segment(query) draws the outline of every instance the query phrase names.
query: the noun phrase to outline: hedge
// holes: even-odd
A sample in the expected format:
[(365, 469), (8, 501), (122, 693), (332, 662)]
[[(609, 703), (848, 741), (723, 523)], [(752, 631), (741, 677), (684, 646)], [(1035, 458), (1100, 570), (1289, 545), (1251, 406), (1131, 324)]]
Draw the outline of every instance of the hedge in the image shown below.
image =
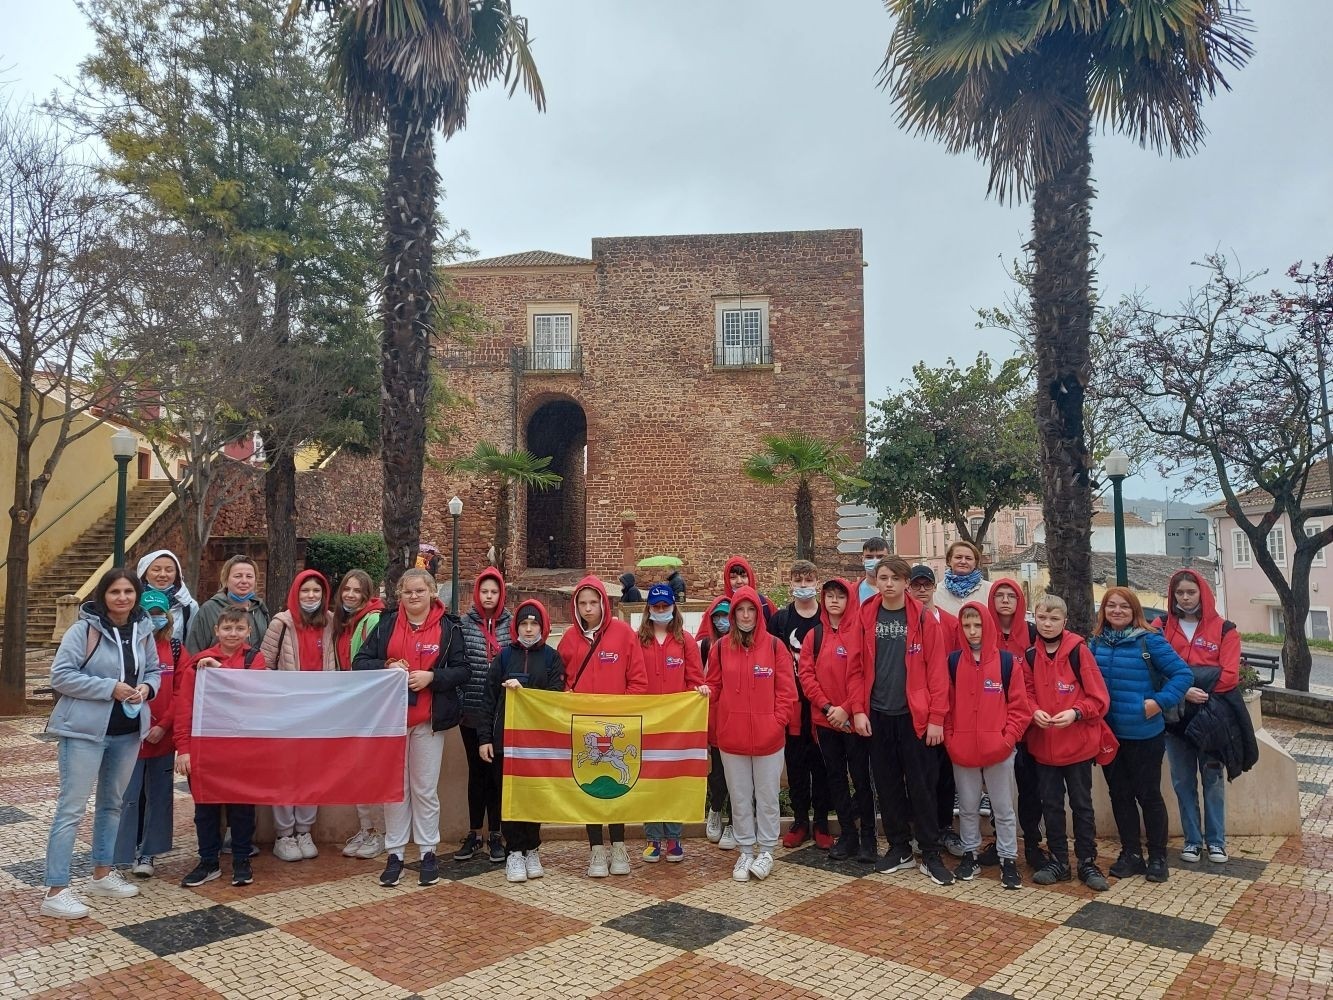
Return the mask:
[(363, 569), (369, 574), (376, 585), (383, 581), (388, 562), (387, 548), (382, 535), (365, 533), (360, 534), (316, 533), (307, 540), (305, 567), (321, 571), (335, 588), (346, 573), (355, 568)]

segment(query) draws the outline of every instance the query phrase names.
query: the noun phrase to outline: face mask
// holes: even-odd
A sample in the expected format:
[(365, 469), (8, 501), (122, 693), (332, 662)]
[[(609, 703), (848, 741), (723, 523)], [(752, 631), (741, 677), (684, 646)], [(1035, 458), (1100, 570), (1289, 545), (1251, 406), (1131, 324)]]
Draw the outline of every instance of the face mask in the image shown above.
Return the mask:
[(342, 604), (342, 609), (345, 614), (354, 614), (360, 608), (356, 608), (349, 606), (345, 603)]
[(244, 595), (237, 595), (228, 590), (227, 592), (227, 596), (229, 600), (235, 603), (245, 603), (249, 601), (251, 595), (248, 594)]
[(121, 706), (124, 714), (127, 718), (132, 719), (137, 718), (142, 707), (142, 702), (137, 703), (121, 702)]
[(166, 615), (158, 614), (151, 614), (150, 619), (153, 630), (156, 632), (166, 627), (169, 620)]
[(541, 642), (541, 635), (530, 637), (519, 635), (518, 640), (519, 644), (525, 649), (529, 649)]
[(863, 561), (863, 566), (866, 572), (874, 570), (880, 561), (879, 559), (867, 559)]
[(322, 606), (322, 602), (317, 600), (312, 602), (300, 602), (300, 607), (303, 612), (308, 614), (312, 614), (318, 611)]
[(649, 618), (653, 623), (662, 624), (668, 624), (672, 622), (674, 617), (674, 612), (649, 612)]
[(730, 630), (730, 624), (729, 620), (722, 619), (714, 622), (714, 628), (718, 635), (723, 636), (728, 634)]
[(736, 627), (741, 631), (747, 633), (754, 631), (755, 625), (752, 624), (748, 626), (743, 625), (738, 622)]
[(813, 587), (795, 587), (792, 591), (793, 598), (800, 600), (810, 600), (815, 598), (817, 590)]

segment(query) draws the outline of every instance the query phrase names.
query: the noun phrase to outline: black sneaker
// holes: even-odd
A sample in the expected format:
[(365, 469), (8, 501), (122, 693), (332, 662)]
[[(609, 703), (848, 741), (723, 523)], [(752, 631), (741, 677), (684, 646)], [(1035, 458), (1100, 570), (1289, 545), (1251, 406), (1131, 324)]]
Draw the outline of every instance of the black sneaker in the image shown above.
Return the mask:
[(469, 861), (486, 852), (480, 838), (476, 832), (469, 831), (463, 840), (460, 847), (453, 855), (453, 860), (457, 862), (464, 862)]
[(857, 835), (851, 831), (845, 831), (840, 834), (831, 848), (828, 855), (830, 860), (839, 861), (849, 860), (856, 850), (858, 841)]
[(977, 856), (977, 863), (983, 867), (997, 867), (1000, 863), (1000, 859), (998, 855), (996, 842), (992, 842), (985, 847)]
[(395, 853), (389, 853), (385, 868), (379, 879), (381, 885), (385, 887), (393, 887), (398, 885), (401, 879), (404, 866), (401, 856)]
[(1117, 860), (1109, 869), (1109, 873), (1113, 878), (1121, 879), (1146, 874), (1146, 867), (1143, 859), (1139, 854), (1122, 851)]
[(435, 852), (425, 852), (421, 857), (419, 869), (419, 885), (424, 886), (430, 886), (436, 884), (440, 879), (438, 864)]
[(489, 838), (488, 845), (488, 859), (490, 863), (495, 864), (503, 863), (507, 860), (507, 855), (501, 835), (497, 833), (492, 833)]
[(876, 837), (874, 833), (862, 834), (856, 856), (856, 860), (863, 864), (874, 864), (878, 858)]
[(979, 808), (979, 815), (984, 816), (991, 816), (993, 811), (989, 795), (983, 794), (980, 801)]
[(1020, 889), (1023, 883), (1014, 859), (1001, 859), (1001, 884), (1004, 889), (1015, 890)]
[(1106, 878), (1094, 861), (1088, 860), (1079, 863), (1078, 874), (1079, 880), (1090, 889), (1097, 892), (1103, 892), (1109, 890), (1109, 884)]
[(945, 866), (938, 852), (923, 854), (919, 867), (920, 872), (926, 875), (936, 884), (942, 886), (952, 885), (955, 880), (953, 873)]
[(1039, 842), (1024, 839), (1024, 857), (1027, 864), (1034, 872), (1043, 868), (1052, 860), (1052, 856), (1042, 848)]
[(217, 863), (210, 863), (202, 861), (182, 879), (181, 886), (186, 887), (196, 887), (217, 879), (221, 877), (221, 870)]
[(1169, 876), (1167, 863), (1164, 856), (1153, 856), (1146, 862), (1145, 875), (1147, 881), (1155, 883), (1165, 883)]
[(939, 838), (939, 846), (955, 857), (962, 858), (965, 854), (962, 840), (958, 833), (951, 828), (947, 828), (941, 831)]
[(1051, 857), (1049, 861), (1034, 872), (1033, 883), (1040, 885), (1052, 885), (1058, 882), (1066, 882), (1072, 880), (1072, 872), (1067, 862), (1062, 860)]
[(232, 886), (239, 887), (248, 885), (253, 882), (251, 863), (248, 856), (244, 858), (234, 859), (233, 864)]
[(914, 866), (914, 855), (909, 845), (903, 845), (898, 847), (890, 846), (883, 857), (876, 862), (875, 868), (877, 872), (887, 874), (909, 869)]
[(981, 868), (973, 852), (965, 852), (954, 871), (954, 876), (957, 880), (966, 881), (971, 881), (980, 873)]

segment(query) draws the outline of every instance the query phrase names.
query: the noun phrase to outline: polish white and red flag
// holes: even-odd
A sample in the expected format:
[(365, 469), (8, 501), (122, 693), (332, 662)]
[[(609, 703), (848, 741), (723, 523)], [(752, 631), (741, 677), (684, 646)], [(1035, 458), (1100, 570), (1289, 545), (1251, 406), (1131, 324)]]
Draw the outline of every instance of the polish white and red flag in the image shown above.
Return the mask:
[(406, 738), (407, 686), (400, 670), (342, 672), (205, 669), (197, 671), (191, 737), (191, 791), (196, 803), (215, 803), (336, 805), (403, 801)]

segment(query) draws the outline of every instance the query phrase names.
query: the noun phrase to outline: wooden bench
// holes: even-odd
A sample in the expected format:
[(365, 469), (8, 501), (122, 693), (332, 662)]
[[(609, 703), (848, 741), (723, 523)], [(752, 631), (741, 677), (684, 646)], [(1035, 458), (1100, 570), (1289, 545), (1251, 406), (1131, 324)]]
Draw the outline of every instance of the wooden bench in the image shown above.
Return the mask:
[(1267, 686), (1274, 683), (1276, 672), (1280, 665), (1280, 654), (1274, 653), (1261, 653), (1242, 651), (1240, 659), (1241, 666), (1248, 666), (1257, 672), (1266, 670), (1268, 675), (1266, 680), (1261, 678), (1259, 682), (1260, 686)]

